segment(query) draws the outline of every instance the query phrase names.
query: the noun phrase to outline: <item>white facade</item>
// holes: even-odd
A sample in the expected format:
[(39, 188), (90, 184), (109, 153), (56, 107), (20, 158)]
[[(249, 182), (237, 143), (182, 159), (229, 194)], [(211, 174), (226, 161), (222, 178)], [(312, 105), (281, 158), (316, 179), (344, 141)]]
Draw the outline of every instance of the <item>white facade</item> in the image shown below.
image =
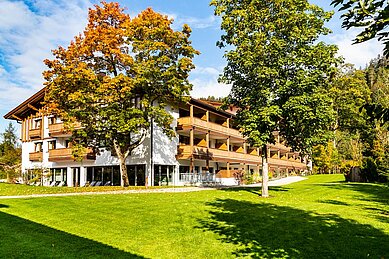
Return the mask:
[[(66, 141), (69, 137), (51, 137), (49, 133), (48, 122), (48, 117), (44, 117), (43, 122), (43, 138), (29, 142), (22, 143), (22, 171), (25, 172), (32, 169), (42, 169), (47, 171), (49, 169), (66, 169), (66, 182), (67, 186), (73, 186), (74, 182), (74, 178), (73, 169), (80, 170), (78, 185), (83, 187), (87, 182), (87, 167), (97, 167), (118, 166), (119, 162), (118, 158), (111, 155), (110, 151), (103, 150), (97, 155), (95, 160), (89, 160), (85, 159), (81, 162), (73, 161), (53, 162), (49, 161), (49, 142), (56, 140), (56, 149), (66, 148)], [(175, 157), (177, 153), (178, 139), (178, 135), (172, 138), (170, 138), (163, 133), (161, 129), (154, 124), (142, 144), (137, 147), (126, 160), (127, 165), (145, 165), (145, 176), (148, 186), (154, 185), (154, 174), (152, 174), (152, 165), (174, 166), (173, 180), (169, 184), (178, 185), (182, 185), (185, 183), (179, 183), (178, 174), (179, 163)], [(172, 126), (173, 129), (177, 126), (178, 112), (170, 107), (166, 107), (167, 111), (173, 116), (174, 120)], [(40, 149), (42, 156), (42, 161), (30, 161), (30, 153), (40, 151), (36, 149)], [(44, 180), (43, 185), (50, 185), (53, 179), (49, 177)], [(151, 136), (151, 131), (154, 134)], [(151, 149), (154, 152), (151, 154)]]

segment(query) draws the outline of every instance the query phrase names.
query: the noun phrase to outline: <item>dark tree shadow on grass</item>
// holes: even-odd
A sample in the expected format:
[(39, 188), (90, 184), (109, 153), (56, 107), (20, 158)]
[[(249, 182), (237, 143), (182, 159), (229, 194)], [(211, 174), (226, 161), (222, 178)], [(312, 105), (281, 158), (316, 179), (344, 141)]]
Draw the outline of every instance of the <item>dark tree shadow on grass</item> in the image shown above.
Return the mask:
[[(260, 196), (261, 196), (261, 187), (250, 187), (244, 186), (246, 187), (231, 187), (223, 188), (219, 189), (228, 192), (235, 192), (246, 191), (253, 194)], [(285, 187), (277, 186), (271, 186), (270, 188), (269, 186), (269, 191), (274, 192), (285, 192), (289, 191), (289, 188)]]
[[(45, 226), (25, 219), (2, 212), (0, 212), (0, 258), (145, 258), (135, 254), (129, 253), (99, 242), (74, 235)], [(3, 208), (0, 203), (0, 208)]]
[(221, 199), (208, 204), (211, 208), (209, 218), (200, 220), (201, 228), (205, 231), (211, 231), (218, 234), (223, 242), (235, 244), (237, 248), (233, 255), (238, 257), (265, 258), (364, 258), (389, 258), (389, 236), (380, 230), (368, 225), (363, 225), (351, 220), (344, 219), (334, 214), (318, 214), (314, 212), (301, 210), (289, 207), (270, 204), (261, 204), (231, 199)]

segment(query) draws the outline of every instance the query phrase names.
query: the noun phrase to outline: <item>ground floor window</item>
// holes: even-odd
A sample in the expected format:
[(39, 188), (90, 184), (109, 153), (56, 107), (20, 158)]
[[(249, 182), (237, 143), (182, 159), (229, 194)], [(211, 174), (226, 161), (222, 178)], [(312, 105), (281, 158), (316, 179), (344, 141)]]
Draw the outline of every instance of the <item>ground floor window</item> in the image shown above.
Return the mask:
[(67, 179), (67, 168), (52, 168), (50, 169), (51, 177), (51, 183), (53, 186), (55, 182), (55, 185), (59, 185), (63, 186), (66, 185)]
[(119, 166), (106, 166), (102, 167), (87, 167), (87, 183), (91, 186), (109, 186), (113, 185), (116, 186), (120, 186), (120, 170)]
[(174, 173), (175, 169), (175, 166), (171, 165), (154, 165), (154, 186), (164, 186), (171, 185), (173, 182)]
[[(87, 183), (91, 186), (121, 186), (121, 181), (120, 166), (103, 166), (101, 167), (87, 167)], [(129, 184), (132, 186), (145, 186), (145, 165), (127, 165), (127, 172), (129, 180)]]
[(145, 186), (145, 182), (146, 182), (145, 178), (146, 172), (146, 168), (144, 164), (142, 165), (127, 165), (127, 171), (129, 179), (129, 184), (132, 186)]

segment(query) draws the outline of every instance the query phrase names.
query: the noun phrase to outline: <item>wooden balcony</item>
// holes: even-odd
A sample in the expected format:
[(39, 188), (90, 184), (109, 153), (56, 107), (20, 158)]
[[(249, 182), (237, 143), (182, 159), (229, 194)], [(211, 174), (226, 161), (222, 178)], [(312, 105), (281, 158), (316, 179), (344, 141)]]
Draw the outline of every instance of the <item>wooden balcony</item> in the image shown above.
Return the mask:
[(29, 153), (29, 160), (31, 161), (38, 162), (42, 162), (43, 160), (43, 152), (33, 152)]
[[(63, 148), (61, 149), (55, 149), (49, 150), (49, 161), (53, 162), (70, 161), (74, 161), (75, 159), (72, 155), (72, 149), (70, 148)], [(84, 154), (83, 160), (95, 160), (96, 156), (92, 151), (93, 150), (88, 150), (87, 154), (85, 156)]]
[[(262, 164), (262, 159), (259, 155), (246, 154), (217, 149), (209, 148), (207, 152), (207, 148), (197, 146), (193, 146), (193, 157), (196, 159), (205, 160), (207, 159), (215, 161), (226, 162), (236, 162), (240, 163), (253, 164), (257, 165)], [(306, 169), (307, 165), (297, 160), (289, 160), (274, 158), (269, 158), (268, 162), (270, 166), (282, 167), (291, 168), (302, 169)], [(192, 154), (190, 145), (179, 145), (178, 148), (178, 152), (177, 159), (189, 159)]]
[(269, 158), (268, 161), (270, 166), (277, 166), (291, 168), (302, 169), (306, 169), (307, 167), (305, 163), (301, 162), (298, 160), (289, 160), (283, 159)]
[(42, 135), (42, 133), (41, 128), (36, 128), (38, 129), (30, 129), (29, 132), (29, 137), (32, 139), (41, 139)]
[[(57, 123), (53, 124), (50, 124), (49, 127), (49, 132), (50, 136), (55, 137), (66, 136), (70, 136), (72, 133), (68, 130), (66, 130), (63, 123)], [(74, 126), (75, 129), (81, 128), (81, 124), (80, 123), (76, 123)]]
[(238, 130), (230, 128), (227, 127), (216, 123), (210, 122), (208, 122), (199, 118), (193, 117), (194, 118), (188, 117), (183, 117), (178, 119), (178, 128), (183, 130), (188, 129), (193, 126), (195, 126), (197, 130), (202, 130), (205, 132), (209, 130), (211, 133), (222, 135), (227, 137), (228, 136), (235, 138), (244, 139), (242, 135)]
[(254, 155), (235, 152), (218, 149), (209, 148), (209, 149), (202, 147), (194, 146), (191, 153), (191, 147), (188, 145), (180, 145), (178, 148), (178, 152), (177, 159), (189, 159), (193, 152), (194, 159), (198, 159), (205, 160), (207, 159), (216, 161), (233, 162), (249, 163), (256, 164), (260, 164), (261, 160), (261, 157)]

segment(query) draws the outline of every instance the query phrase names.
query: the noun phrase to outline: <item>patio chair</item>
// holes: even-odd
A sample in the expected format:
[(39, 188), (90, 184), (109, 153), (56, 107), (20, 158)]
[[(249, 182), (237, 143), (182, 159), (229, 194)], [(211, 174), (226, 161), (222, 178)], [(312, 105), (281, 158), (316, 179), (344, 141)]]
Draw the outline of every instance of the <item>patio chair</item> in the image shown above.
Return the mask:
[(111, 185), (111, 181), (109, 181), (105, 183), (104, 186), (110, 186)]
[(96, 186), (102, 186), (103, 181), (102, 183), (102, 181), (98, 181), (95, 185)]
[(92, 181), (89, 186), (95, 186), (96, 182), (97, 181)]

